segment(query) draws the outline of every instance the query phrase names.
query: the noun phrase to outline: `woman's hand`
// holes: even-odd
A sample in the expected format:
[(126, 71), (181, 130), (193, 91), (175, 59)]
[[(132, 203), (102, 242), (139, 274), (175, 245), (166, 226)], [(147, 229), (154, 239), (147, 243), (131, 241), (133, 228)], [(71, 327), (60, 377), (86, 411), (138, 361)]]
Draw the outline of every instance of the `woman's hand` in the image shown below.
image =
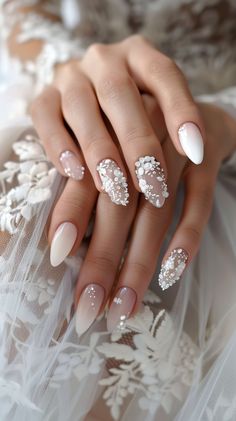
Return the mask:
[[(162, 186), (152, 186), (156, 191), (148, 197), (150, 174), (141, 163), (139, 185), (149, 200), (145, 201), (143, 196), (138, 202), (137, 181), (133, 171), (127, 183), (118, 169), (118, 183), (115, 182), (113, 165), (111, 170), (107, 169), (106, 185), (113, 186), (113, 191), (107, 191), (114, 203), (127, 205), (129, 206), (114, 206), (107, 195), (98, 195), (95, 226), (88, 252), (81, 270), (76, 293), (77, 313), (77, 331), (81, 334), (86, 330), (102, 309), (112, 293), (114, 298), (108, 317), (108, 327), (110, 331), (118, 324), (124, 319), (137, 310), (154, 272), (157, 258), (162, 241), (171, 219), (178, 184), (183, 174), (187, 173), (191, 182), (186, 182), (186, 193), (185, 206), (180, 224), (164, 259), (174, 250), (168, 265), (175, 269), (177, 260), (177, 273), (170, 274), (168, 268), (162, 268), (160, 283), (163, 288), (175, 282), (180, 273), (196, 252), (199, 241), (193, 241), (194, 232), (198, 233), (199, 240), (210, 210), (210, 205), (203, 208), (205, 219), (196, 217), (197, 199), (205, 191), (213, 191), (217, 168), (222, 159), (222, 147), (217, 154), (213, 148), (207, 155), (210, 161), (209, 168), (213, 168), (208, 179), (207, 160), (200, 166), (196, 167), (188, 162), (185, 157), (177, 154), (173, 146), (174, 141), (177, 150), (181, 152), (179, 141), (174, 137), (170, 138), (171, 115), (165, 115), (161, 102), (145, 96), (145, 107), (139, 97), (137, 110), (133, 111), (132, 95), (125, 96), (126, 90), (115, 90), (116, 94), (103, 99), (107, 105), (107, 113), (93, 93), (96, 88), (87, 77), (86, 84), (81, 68), (84, 61), (61, 67), (58, 74), (57, 88), (49, 87), (36, 102), (32, 109), (34, 122), (50, 157), (59, 157), (70, 177), (66, 187), (54, 210), (49, 231), (49, 241), (53, 244), (51, 256), (57, 266), (70, 251), (75, 252), (79, 245), (86, 229), (89, 218), (97, 198), (97, 192), (89, 172), (82, 170), (84, 152), (86, 163), (92, 167), (95, 161), (97, 167), (105, 158), (114, 163), (114, 155), (107, 155), (100, 158), (100, 146), (103, 151), (114, 150), (118, 151), (120, 161), (116, 161), (124, 174), (129, 174), (130, 156), (144, 155), (150, 162), (142, 162), (155, 171), (157, 162), (156, 155), (150, 151), (150, 140), (155, 138), (155, 143), (161, 152), (169, 175), (170, 198), (163, 209), (157, 210), (166, 194), (162, 195), (164, 178), (162, 172), (155, 177), (160, 179)], [(132, 125), (135, 130), (140, 128), (139, 117), (151, 127), (150, 132), (146, 137), (136, 132), (136, 142), (124, 137), (127, 142), (121, 141), (120, 124), (123, 128)], [(199, 109), (190, 97), (186, 111), (195, 110), (202, 133), (204, 132), (202, 120)], [(119, 263), (129, 234), (129, 245), (123, 265), (119, 273)], [(92, 140), (86, 154), (86, 147), (83, 142), (90, 139), (86, 131), (90, 130)], [(177, 121), (184, 107), (178, 106), (173, 120)], [(97, 187), (101, 190), (97, 176), (95, 169), (91, 172)], [(87, 95), (96, 102), (96, 116), (92, 105), (86, 99)], [(218, 134), (220, 129), (213, 124), (210, 129)], [(80, 152), (74, 140), (75, 134), (82, 150)], [(199, 145), (203, 143), (192, 136), (191, 140)], [(68, 73), (74, 73), (74, 78), (70, 77), (61, 78)], [(59, 162), (54, 160), (55, 164), (63, 174)], [(194, 192), (190, 190), (196, 185), (201, 186)], [(105, 116), (100, 114), (99, 105), (103, 109)], [(127, 184), (129, 189), (130, 199), (128, 205)], [(123, 42), (140, 41), (132, 38)], [(185, 90), (183, 104), (187, 104)], [(69, 92), (73, 101), (64, 101), (69, 98)], [(73, 81), (71, 89), (69, 90), (69, 81)], [(179, 70), (173, 65), (173, 73)], [(96, 126), (97, 118), (102, 126)], [(172, 96), (167, 89), (166, 97)], [(142, 110), (142, 115), (136, 114), (138, 110)], [(186, 133), (183, 128), (182, 141)], [(113, 122), (117, 115), (119, 122)], [(63, 117), (68, 124), (65, 128)], [(170, 75), (170, 85), (174, 77)], [(78, 98), (79, 87), (82, 93)], [(104, 149), (104, 143), (110, 146)], [(114, 289), (115, 279), (118, 283)], [(82, 84), (76, 85), (76, 80)]]
[[(187, 154), (191, 160), (197, 164), (201, 163), (203, 158), (203, 140), (205, 133), (203, 122), (181, 71), (173, 61), (154, 48), (140, 36), (133, 36), (119, 43), (110, 45), (97, 44), (90, 47), (81, 61), (70, 62), (58, 67), (54, 87), (47, 88), (33, 104), (31, 109), (35, 126), (44, 144), (48, 156), (60, 172), (78, 180), (83, 178), (85, 166), (84, 159), (91, 173), (96, 186), (99, 191), (105, 190), (115, 204), (128, 205), (129, 195), (125, 162), (136, 189), (143, 192), (147, 200), (156, 207), (162, 207), (168, 195), (166, 182), (167, 174), (166, 165), (158, 136), (153, 130), (141, 100), (140, 91), (151, 93), (156, 99), (169, 134), (177, 151), (183, 155)], [(145, 162), (141, 159), (148, 156), (152, 157), (155, 162), (153, 169), (145, 178), (146, 183), (143, 182), (143, 169)], [(111, 125), (120, 144), (115, 144), (104, 122), (104, 114)], [(81, 152), (74, 141), (72, 132), (78, 142)], [(69, 129), (65, 129), (64, 121)]]
[[(77, 317), (77, 331), (81, 335), (91, 324), (109, 299), (110, 307), (107, 317), (107, 325), (110, 332), (116, 327), (123, 328), (126, 320), (132, 314), (137, 311), (154, 273), (161, 245), (171, 221), (175, 205), (175, 198), (180, 181), (184, 181), (185, 193), (182, 214), (175, 232), (164, 257), (159, 279), (159, 283), (162, 289), (166, 289), (177, 281), (198, 250), (202, 235), (211, 211), (216, 179), (221, 162), (236, 149), (236, 122), (223, 111), (211, 105), (199, 104), (199, 108), (203, 116), (207, 129), (206, 158), (201, 166), (195, 166), (185, 158), (180, 156), (175, 150), (165, 127), (161, 127), (159, 119), (159, 107), (155, 100), (145, 95), (144, 102), (152, 125), (161, 141), (164, 156), (166, 161), (169, 178), (170, 199), (166, 204), (165, 209), (157, 210), (141, 197), (137, 204), (135, 194), (130, 208), (112, 207), (110, 214), (104, 215), (102, 209), (103, 201), (108, 199), (103, 195), (99, 196), (94, 230), (89, 248), (80, 272), (76, 291)], [(121, 268), (119, 268), (120, 259), (128, 231), (129, 239), (127, 251)], [(130, 225), (135, 214), (134, 223)]]

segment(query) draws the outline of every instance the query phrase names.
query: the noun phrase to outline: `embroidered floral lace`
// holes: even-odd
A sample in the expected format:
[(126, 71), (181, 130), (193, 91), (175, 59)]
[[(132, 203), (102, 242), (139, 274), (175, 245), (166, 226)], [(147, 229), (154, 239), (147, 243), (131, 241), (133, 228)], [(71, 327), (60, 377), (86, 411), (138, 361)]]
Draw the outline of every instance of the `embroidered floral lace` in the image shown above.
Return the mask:
[[(73, 310), (73, 290), (86, 248), (86, 238), (77, 256), (69, 259), (58, 269), (50, 268), (45, 226), (53, 204), (63, 185), (63, 180), (49, 162), (33, 128), (22, 128), (12, 141), (12, 155), (0, 173), (1, 192), (0, 197), (0, 226), (2, 233), (0, 240), (0, 419), (17, 421), (96, 420), (96, 403), (91, 410), (91, 402), (96, 402), (95, 393), (100, 393), (102, 402), (108, 407), (111, 419), (129, 421), (133, 420), (172, 421), (179, 412), (178, 420), (185, 421), (190, 418), (181, 417), (181, 408), (194, 378), (198, 380), (211, 365), (221, 347), (222, 336), (228, 338), (228, 313), (218, 325), (210, 322), (210, 312), (204, 300), (209, 292), (206, 280), (220, 278), (220, 264), (204, 278), (201, 269), (197, 268), (202, 291), (189, 283), (178, 296), (175, 311), (169, 312), (164, 299), (148, 290), (142, 311), (128, 321), (123, 331), (107, 335), (103, 314), (91, 331), (80, 341), (75, 330)], [(16, 24), (21, 25), (17, 42), (22, 43), (32, 39), (43, 40), (43, 47), (35, 61), (22, 62), (8, 55), (7, 60), (15, 66), (18, 72), (30, 74), (36, 82), (36, 92), (53, 80), (54, 64), (81, 56), (92, 42), (114, 42), (138, 31), (178, 62), (188, 79), (193, 92), (204, 100), (217, 102), (224, 107), (229, 107), (236, 117), (236, 49), (232, 47), (236, 40), (236, 4), (234, 0), (119, 0), (43, 1), (29, 0), (1, 1), (2, 41), (7, 55), (6, 40)], [(217, 399), (209, 393), (204, 405), (186, 413), (191, 414), (191, 421), (202, 420), (233, 421), (236, 416), (236, 401), (225, 390), (221, 390), (216, 379)], [(54, 22), (34, 12), (26, 15), (18, 12), (19, 7), (40, 4), (45, 10), (55, 14), (61, 19)], [(236, 153), (226, 165), (235, 172)], [(201, 401), (202, 395), (198, 389), (198, 399), (194, 400), (194, 390), (188, 403)], [(222, 203), (230, 198), (218, 187)], [(189, 310), (193, 327), (184, 321)], [(206, 246), (200, 257), (204, 263), (208, 250)], [(215, 218), (219, 217), (221, 208), (217, 208)], [(194, 269), (188, 279), (196, 278)], [(226, 353), (233, 350), (229, 343)], [(212, 233), (210, 228), (206, 236), (211, 237)], [(211, 248), (217, 251), (218, 242)], [(226, 247), (234, 241), (222, 243)], [(230, 219), (227, 215), (219, 221)], [(229, 262), (228, 270), (234, 271)], [(233, 201), (228, 204), (234, 210)], [(65, 403), (68, 398), (70, 409)], [(90, 409), (90, 416), (85, 418)]]

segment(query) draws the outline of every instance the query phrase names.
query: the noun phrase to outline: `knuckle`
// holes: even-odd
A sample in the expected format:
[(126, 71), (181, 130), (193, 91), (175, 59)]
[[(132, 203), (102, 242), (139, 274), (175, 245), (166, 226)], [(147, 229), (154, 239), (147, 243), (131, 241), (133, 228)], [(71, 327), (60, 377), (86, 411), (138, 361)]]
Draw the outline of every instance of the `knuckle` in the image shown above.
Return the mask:
[(80, 133), (84, 138), (85, 139), (90, 139), (84, 142), (83, 151), (86, 156), (90, 156), (91, 161), (95, 159), (95, 161), (97, 161), (97, 157), (101, 155), (101, 151), (102, 149), (106, 150), (107, 142), (107, 140), (103, 136), (92, 133), (91, 134), (87, 132), (86, 134)]
[(131, 78), (128, 75), (124, 74), (120, 75), (114, 74), (112, 76), (110, 75), (107, 77), (103, 77), (103, 79), (99, 81), (98, 86), (97, 92), (99, 97), (105, 100), (115, 100), (121, 97), (122, 93), (123, 93), (128, 89), (129, 89), (133, 86)]
[(102, 59), (104, 56), (107, 50), (107, 46), (101, 43), (95, 43), (91, 45), (90, 45), (87, 50), (86, 52), (86, 56), (92, 57), (98, 59)]
[(84, 197), (78, 197), (75, 195), (68, 195), (69, 194), (66, 195), (60, 199), (57, 205), (57, 210), (58, 216), (62, 215), (62, 220), (66, 219), (65, 218), (65, 214), (70, 215), (70, 219), (78, 220), (78, 216), (80, 218), (86, 216), (86, 215), (88, 211), (88, 200)]
[(195, 244), (195, 243), (198, 244), (200, 240), (201, 235), (199, 227), (197, 227), (193, 225), (189, 225), (184, 228), (184, 232), (183, 233), (186, 238), (190, 238), (192, 243)]
[(112, 256), (111, 252), (110, 254), (107, 250), (105, 251), (98, 251), (92, 256), (87, 256), (86, 261), (87, 265), (88, 263), (95, 267), (100, 271), (105, 271), (105, 272), (109, 271), (111, 273), (115, 273), (117, 268)]
[(166, 74), (169, 77), (178, 72), (179, 72), (177, 65), (172, 59), (167, 56), (158, 53), (158, 55), (156, 55), (149, 61), (147, 65), (148, 67), (148, 73), (153, 79), (157, 79), (160, 80), (164, 78), (166, 78)]
[(143, 126), (136, 128), (138, 127), (133, 127), (127, 128), (124, 134), (124, 139), (127, 144), (131, 144), (134, 142), (147, 140), (147, 138), (149, 138), (153, 136), (153, 133), (151, 127), (148, 125), (143, 125)]
[(128, 264), (131, 273), (137, 274), (140, 278), (145, 279), (149, 279), (152, 277), (153, 273), (153, 267), (148, 263), (150, 262), (145, 263), (140, 261), (130, 261)]

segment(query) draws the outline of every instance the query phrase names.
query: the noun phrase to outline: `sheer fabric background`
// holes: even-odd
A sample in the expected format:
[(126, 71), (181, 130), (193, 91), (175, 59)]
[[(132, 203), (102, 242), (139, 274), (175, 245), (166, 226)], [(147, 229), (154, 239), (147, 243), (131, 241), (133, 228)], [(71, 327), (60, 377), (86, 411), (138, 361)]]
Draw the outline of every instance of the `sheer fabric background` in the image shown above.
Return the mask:
[[(103, 315), (81, 339), (75, 332), (73, 301), (73, 290), (87, 245), (86, 238), (76, 258), (70, 258), (57, 269), (51, 268), (45, 228), (50, 211), (63, 186), (64, 181), (47, 160), (30, 120), (26, 114), (27, 106), (34, 92), (31, 78), (17, 73), (10, 75), (8, 70), (0, 97), (1, 194), (0, 199), (0, 251), (0, 418), (4, 421), (66, 421), (78, 420), (93, 421), (115, 419), (125, 421), (145, 419), (149, 421), (195, 420), (233, 421), (236, 416), (236, 372), (235, 357), (236, 353), (235, 312), (236, 285), (235, 272), (236, 242), (236, 155), (223, 164), (217, 183), (212, 214), (204, 235), (198, 255), (180, 282), (165, 293), (161, 293), (157, 285), (158, 268), (139, 314), (129, 321), (123, 334), (108, 335)], [(236, 116), (236, 89), (232, 86), (226, 90), (211, 94), (206, 90), (202, 100), (215, 102)], [(175, 218), (166, 239), (165, 249), (180, 213), (183, 192), (180, 187)], [(199, 68), (199, 83), (193, 82), (193, 90), (199, 94), (208, 84), (202, 77), (203, 67)], [(220, 2), (203, 2), (212, 7)], [(228, 72), (235, 67), (233, 62)]]

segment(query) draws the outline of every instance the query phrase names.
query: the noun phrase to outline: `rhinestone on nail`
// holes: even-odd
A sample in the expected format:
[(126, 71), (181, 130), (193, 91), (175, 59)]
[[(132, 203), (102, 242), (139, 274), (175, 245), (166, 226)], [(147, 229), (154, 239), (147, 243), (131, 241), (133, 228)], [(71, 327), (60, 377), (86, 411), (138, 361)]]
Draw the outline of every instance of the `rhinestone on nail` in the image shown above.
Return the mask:
[(135, 170), (138, 180), (140, 189), (144, 194), (145, 198), (156, 207), (158, 208), (162, 207), (166, 199), (169, 195), (166, 184), (164, 171), (161, 167), (159, 162), (152, 156), (145, 156), (139, 158), (135, 163)]
[(65, 173), (67, 176), (72, 178), (76, 180), (82, 180), (84, 177), (85, 171), (85, 167), (81, 165), (78, 159), (74, 154), (74, 153), (68, 150), (62, 152), (59, 158)]
[(180, 278), (186, 266), (187, 258), (188, 260), (188, 255), (186, 251), (181, 248), (178, 248), (173, 250), (170, 255), (164, 263), (162, 264), (158, 280), (160, 287), (164, 290), (168, 288), (177, 282)]
[(129, 202), (128, 197), (129, 199), (128, 186), (127, 181), (122, 171), (118, 165), (113, 160), (109, 159), (103, 159), (97, 166), (97, 170), (100, 176), (102, 183), (102, 188), (110, 197), (112, 202), (118, 205), (126, 206)]

